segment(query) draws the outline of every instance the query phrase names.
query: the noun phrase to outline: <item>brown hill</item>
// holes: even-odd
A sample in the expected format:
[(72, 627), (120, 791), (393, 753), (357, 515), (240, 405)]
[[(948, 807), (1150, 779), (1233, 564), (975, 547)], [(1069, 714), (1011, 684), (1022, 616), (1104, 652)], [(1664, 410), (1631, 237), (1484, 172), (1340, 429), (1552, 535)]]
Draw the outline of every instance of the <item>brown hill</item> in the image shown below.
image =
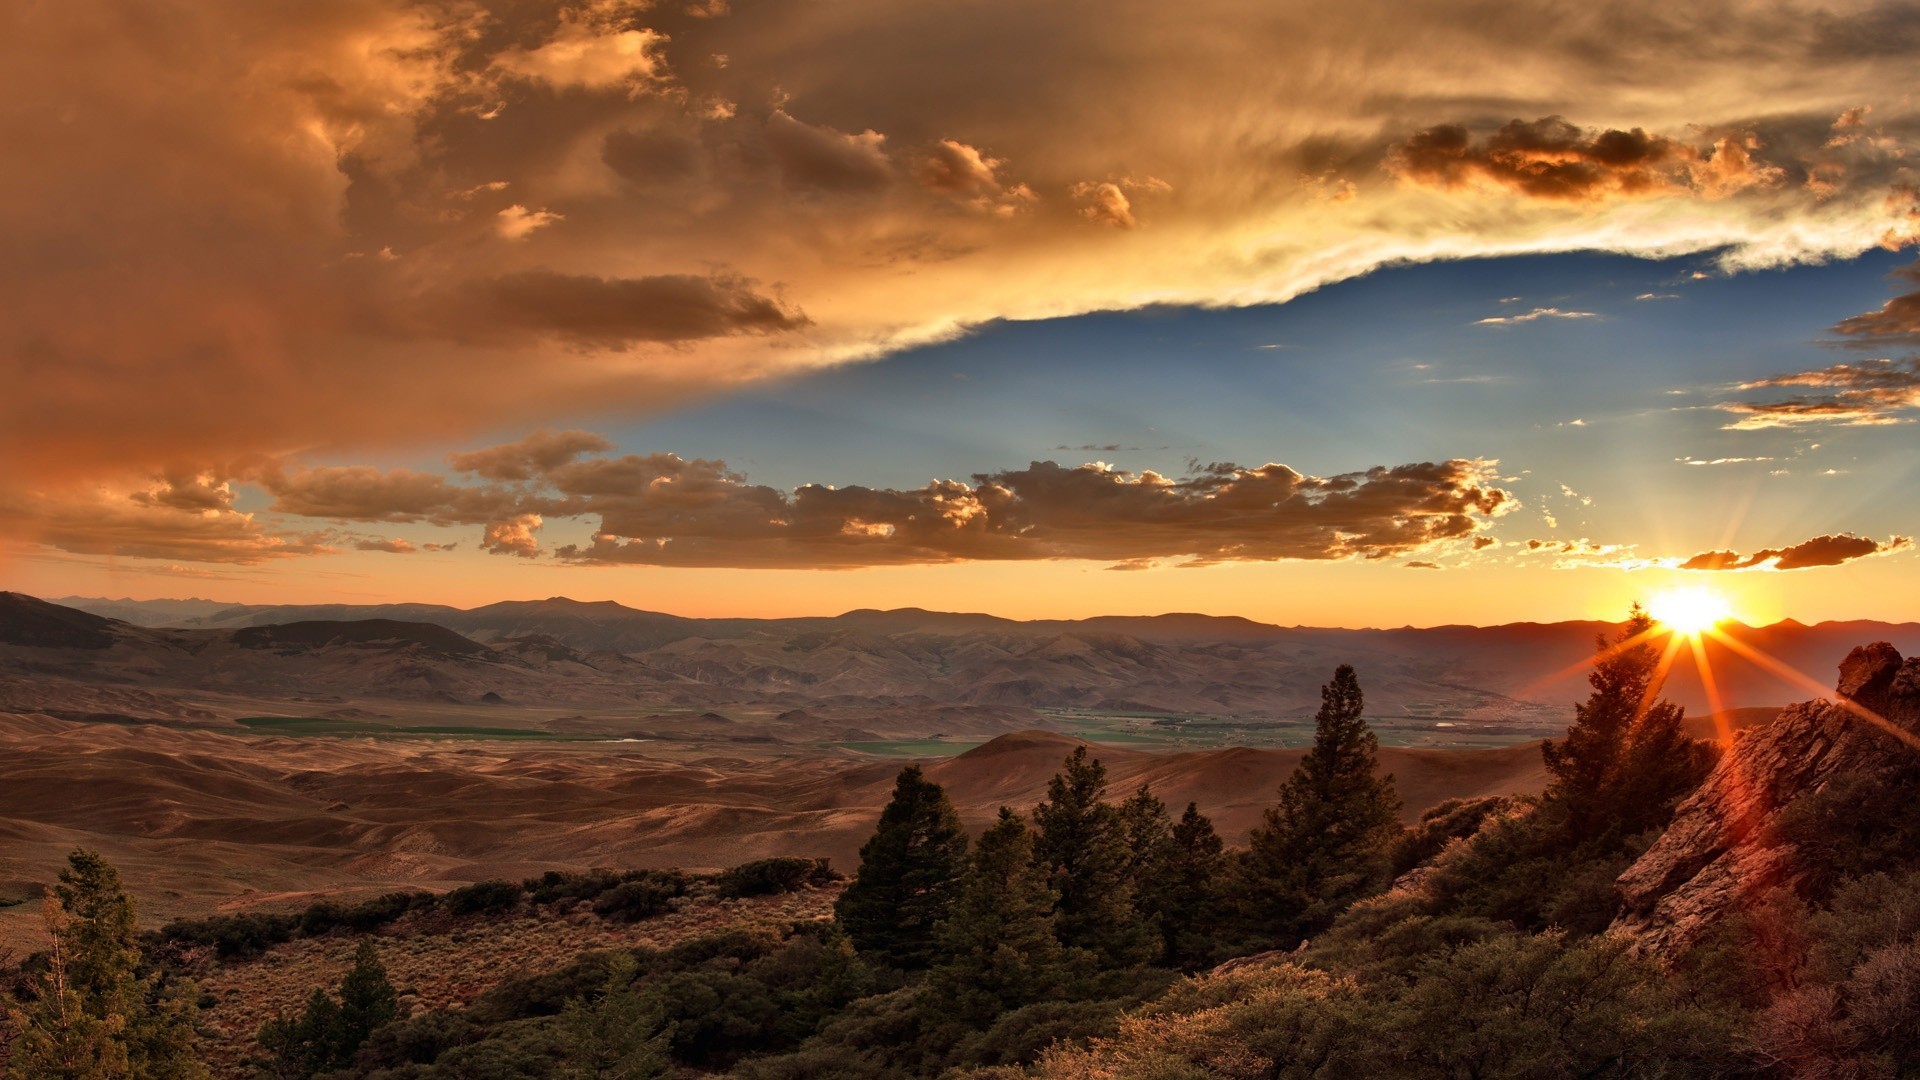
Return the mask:
[[(40, 716), (0, 716), (0, 900), (34, 897), (75, 845), (94, 847), (123, 869), (148, 921), (295, 894), (409, 886), (434, 887), (561, 868), (729, 865), (774, 854), (825, 855), (849, 870), (890, 792), (900, 761), (856, 760), (827, 753), (720, 756), (708, 750), (639, 744), (530, 744), (267, 737), (144, 725), (79, 724)], [(1097, 747), (1111, 768), (1116, 797), (1147, 781), (1175, 807), (1194, 800), (1238, 843), (1298, 759), (1299, 751), (1242, 749), (1164, 754)], [(982, 827), (1001, 804), (1030, 808), (1076, 741), (1027, 730), (927, 766), (930, 775), (949, 787), (967, 822)], [(1383, 764), (1397, 774), (1410, 813), (1450, 796), (1539, 788), (1538, 749), (1519, 745), (1489, 751), (1382, 750)], [(38, 933), (37, 914), (27, 905), (0, 910), (0, 943), (29, 941)]]

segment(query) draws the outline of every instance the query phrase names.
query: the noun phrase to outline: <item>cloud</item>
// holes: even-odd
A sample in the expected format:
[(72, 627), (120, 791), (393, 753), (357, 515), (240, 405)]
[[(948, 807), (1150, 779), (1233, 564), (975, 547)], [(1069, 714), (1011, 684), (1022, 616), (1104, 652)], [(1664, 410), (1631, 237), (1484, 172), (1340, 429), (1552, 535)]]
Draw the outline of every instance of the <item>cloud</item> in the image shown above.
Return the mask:
[(1641, 129), (1583, 129), (1556, 115), (1530, 121), (1515, 119), (1477, 141), (1463, 124), (1443, 124), (1420, 131), (1389, 149), (1385, 167), (1405, 182), (1449, 191), (1477, 187), (1549, 201), (1591, 201), (1613, 197), (1643, 197), (1691, 191), (1718, 200), (1751, 187), (1775, 187), (1785, 178), (1784, 169), (1755, 162), (1752, 153), (1760, 144), (1753, 134), (1723, 135), (1706, 149)]
[(1092, 559), (1115, 562), (1177, 557), (1191, 564), (1292, 559), (1386, 558), (1472, 535), (1514, 504), (1511, 494), (1492, 486), (1484, 463), (1455, 461), (1387, 467), (1326, 478), (1308, 477), (1278, 463), (1248, 468), (1218, 462), (1181, 479), (1087, 465), (1068, 467), (1049, 462), (906, 490), (805, 485), (790, 494), (754, 484), (713, 466), (693, 468), (593, 501), (602, 523), (589, 544), (559, 548), (558, 556), (569, 561), (689, 566), (840, 567), (977, 560)]
[(776, 110), (766, 123), (766, 141), (786, 183), (796, 187), (847, 193), (870, 191), (889, 185), (895, 177), (895, 168), (884, 147), (886, 136), (869, 129), (856, 135), (801, 122), (782, 110)]
[(535, 48), (510, 48), (495, 57), (492, 67), (511, 76), (539, 82), (557, 89), (592, 90), (623, 88), (638, 91), (665, 78), (665, 63), (658, 51), (667, 38), (651, 30), (616, 28), (595, 24), (595, 20), (577, 17), (565, 19), (551, 38)]
[(1703, 552), (1678, 563), (1676, 569), (1702, 571), (1740, 570), (1764, 567), (1782, 571), (1835, 566), (1856, 559), (1908, 550), (1914, 545), (1911, 537), (1895, 536), (1884, 542), (1848, 534), (1819, 536), (1785, 548), (1760, 550), (1744, 556), (1729, 550)]
[(1080, 203), (1080, 214), (1088, 220), (1122, 229), (1133, 229), (1138, 224), (1129, 192), (1138, 193), (1164, 194), (1171, 191), (1171, 184), (1154, 177), (1138, 180), (1131, 177), (1124, 177), (1117, 180), (1080, 182), (1070, 189), (1071, 196)]
[(660, 275), (636, 278), (608, 278), (535, 270), (467, 283), (463, 289), (446, 332), (471, 340), (498, 339), (518, 333), (551, 336), (583, 343), (619, 348), (638, 343), (684, 342), (738, 335), (765, 335), (793, 331), (809, 324), (804, 315), (754, 291), (752, 282), (732, 276)]
[(449, 463), (458, 471), (474, 473), (488, 480), (505, 481), (530, 481), (586, 454), (614, 450), (614, 444), (598, 434), (577, 430), (567, 430), (551, 433), (541, 429), (515, 442), (474, 451), (449, 455)]
[(1438, 570), (1443, 569), (1441, 565), (1437, 563), (1429, 561), (1420, 561), (1416, 560), (1407, 562), (1402, 565), (1406, 568), (1419, 569)]
[[(562, 546), (555, 554), (567, 562), (720, 567), (831, 568), (986, 560), (1092, 559), (1118, 564), (1174, 558), (1191, 565), (1240, 561), (1378, 559), (1413, 554), (1442, 541), (1477, 539), (1490, 521), (1518, 506), (1512, 494), (1494, 485), (1493, 463), (1461, 459), (1381, 467), (1326, 477), (1308, 476), (1284, 465), (1195, 464), (1184, 477), (1047, 461), (904, 490), (810, 483), (789, 491), (754, 483), (721, 461), (664, 454), (612, 454), (609, 442), (588, 432), (541, 432), (507, 444), (449, 456), (452, 466), (475, 483), (412, 470), (346, 466), (256, 469), (248, 475), (274, 497), (274, 513), (334, 521), (482, 526), (482, 550), (531, 558), (540, 555), (539, 531), (555, 518), (586, 518), (596, 522), (590, 542)], [(400, 550), (379, 541), (356, 541), (361, 550)]]
[[(401, 538), (376, 538), (356, 540), (353, 545), (355, 550), (371, 552), (380, 552), (396, 554), (412, 554), (419, 550), (410, 542)], [(437, 546), (429, 545), (437, 550)]]
[(482, 549), (492, 554), (507, 554), (527, 558), (537, 557), (540, 553), (537, 534), (543, 525), (543, 520), (539, 514), (526, 513), (516, 515), (509, 519), (490, 523), (486, 526), (481, 544)]
[(1574, 320), (1600, 318), (1597, 313), (1577, 310), (1565, 310), (1554, 307), (1538, 307), (1520, 315), (1487, 317), (1476, 321), (1476, 325), (1505, 325), (1531, 322), (1543, 319), (1557, 319)]
[(703, 149), (698, 141), (688, 135), (668, 130), (649, 129), (645, 130), (617, 130), (606, 135), (602, 143), (601, 160), (611, 170), (624, 180), (637, 185), (669, 184), (689, 178), (697, 173), (703, 160)]
[(1037, 199), (1036, 194), (1024, 184), (1005, 185), (998, 172), (1004, 161), (986, 156), (979, 149), (952, 139), (942, 139), (927, 150), (918, 163), (915, 174), (928, 189), (949, 195), (978, 210), (1006, 215), (1026, 209)]
[(1110, 182), (1101, 182), (1077, 186), (1072, 193), (1083, 202), (1081, 213), (1090, 220), (1122, 229), (1132, 229), (1137, 223), (1133, 215), (1130, 200), (1117, 184)]
[(642, 417), (701, 395), (944, 339), (987, 322), (1171, 304), (1269, 304), (1394, 263), (1571, 250), (1710, 255), (1717, 272), (1847, 256), (1916, 235), (1920, 205), (1903, 175), (1920, 129), (1920, 105), (1889, 89), (1911, 64), (1917, 17), (1893, 5), (1809, 15), (1797, 0), (1721, 8), (1626, 0), (1572, 19), (1550, 2), (1507, 4), (1495, 20), (1468, 0), (1363, 4), (1325, 11), (1201, 0), (1196, 8), (1120, 0), (1092, 20), (1058, 4), (908, 5), (871, 0), (802, 7), (352, 0), (287, 9), (233, 0), (161, 1), (158, 17), (141, 5), (39, 4), (0, 37), (0, 138), (17, 153), (0, 181), (0, 492), (76, 498), (185, 462), (229, 462), (325, 445), (339, 462), (460, 442), (508, 425), (561, 427), (595, 411)]
[(1912, 422), (1909, 413), (1920, 408), (1920, 357), (1899, 361), (1882, 358), (1835, 364), (1814, 370), (1785, 374), (1740, 384), (1740, 391), (1808, 387), (1826, 392), (1797, 394), (1771, 400), (1745, 400), (1720, 403), (1717, 408), (1740, 417), (1724, 427), (1738, 431), (1826, 424), (1846, 426), (1877, 426)]
[(299, 532), (275, 529), (252, 514), (236, 511), (227, 506), (192, 506), (191, 502), (154, 497), (153, 488), (126, 493), (100, 489), (81, 495), (57, 497), (43, 495), (9, 498), (0, 495), (0, 512), (10, 522), (8, 540), (23, 541), (74, 554), (201, 563), (250, 565), (291, 557), (336, 553), (325, 530)]
[(519, 204), (514, 204), (498, 212), (497, 230), (503, 238), (512, 241), (524, 239), (539, 229), (563, 220), (565, 216), (545, 210), (531, 211)]
[(339, 521), (400, 523), (423, 521), (441, 525), (478, 523), (502, 515), (514, 502), (514, 495), (505, 489), (459, 486), (439, 475), (407, 469), (382, 470), (367, 466), (328, 466), (287, 472), (276, 467), (263, 470), (257, 479), (263, 489), (275, 497), (270, 507), (274, 513)]
[[(1878, 310), (1850, 317), (1835, 325), (1834, 331), (1844, 338), (1865, 346), (1902, 345), (1920, 344), (1920, 291), (1909, 291), (1889, 300)], [(1896, 279), (1920, 282), (1920, 264), (1914, 264), (1895, 272)]]

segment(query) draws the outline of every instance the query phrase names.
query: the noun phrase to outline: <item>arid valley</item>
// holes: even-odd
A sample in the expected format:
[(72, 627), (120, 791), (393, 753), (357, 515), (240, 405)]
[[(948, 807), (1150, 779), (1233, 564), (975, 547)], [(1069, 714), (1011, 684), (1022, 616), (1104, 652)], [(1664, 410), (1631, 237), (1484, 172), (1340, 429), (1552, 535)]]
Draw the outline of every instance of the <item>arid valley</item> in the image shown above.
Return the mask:
[[(1311, 703), (1335, 663), (1351, 658), (1363, 675), (1383, 770), (1396, 777), (1408, 821), (1443, 800), (1539, 791), (1546, 781), (1538, 740), (1563, 734), (1601, 624), (1332, 632), (1190, 616), (1042, 624), (915, 611), (867, 612), (804, 621), (693, 620), (560, 599), (467, 611), (411, 605), (371, 609), (223, 608), (73, 601), (66, 607), (10, 593), (0, 597), (0, 867), (0, 935), (22, 948), (41, 932), (35, 900), (66, 852), (81, 845), (106, 853), (139, 892), (150, 921), (214, 910), (295, 909), (322, 895), (364, 895), (599, 867), (719, 868), (773, 855), (822, 856), (850, 871), (903, 761), (922, 760), (973, 829), (984, 828), (1000, 805), (1031, 806), (1075, 742), (1090, 744), (1121, 792), (1145, 783), (1173, 807), (1195, 801), (1230, 842), (1243, 842), (1312, 739)], [(1694, 705), (1691, 730), (1708, 737), (1765, 720), (1805, 691), (1719, 648), (1721, 713), (1677, 670), (1670, 694)], [(1787, 624), (1730, 631), (1815, 670), (1853, 640), (1885, 639), (1920, 649), (1920, 625)]]

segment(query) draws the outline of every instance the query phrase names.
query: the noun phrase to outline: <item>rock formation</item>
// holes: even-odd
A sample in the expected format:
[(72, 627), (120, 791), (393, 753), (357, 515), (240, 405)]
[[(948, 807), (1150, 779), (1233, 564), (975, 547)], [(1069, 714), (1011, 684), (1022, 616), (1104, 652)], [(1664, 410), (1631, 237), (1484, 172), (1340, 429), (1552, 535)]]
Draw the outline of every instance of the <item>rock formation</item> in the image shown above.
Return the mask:
[(1840, 778), (1890, 776), (1920, 753), (1920, 657), (1904, 660), (1892, 645), (1882, 642), (1854, 649), (1841, 664), (1837, 699), (1812, 700), (1787, 708), (1774, 723), (1742, 732), (1711, 775), (1679, 808), (1667, 832), (1617, 879), (1625, 906), (1612, 929), (1632, 935), (1646, 952), (1672, 955), (1699, 941), (1721, 920), (1774, 888), (1797, 888), (1808, 871), (1778, 826), (1792, 802), (1818, 793)]

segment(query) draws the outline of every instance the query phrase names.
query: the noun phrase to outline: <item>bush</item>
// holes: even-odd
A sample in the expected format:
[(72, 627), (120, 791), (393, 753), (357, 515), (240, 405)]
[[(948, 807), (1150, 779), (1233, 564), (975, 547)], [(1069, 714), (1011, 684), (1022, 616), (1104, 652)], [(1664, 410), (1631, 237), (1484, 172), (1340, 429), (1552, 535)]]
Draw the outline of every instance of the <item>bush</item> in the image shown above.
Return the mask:
[(842, 880), (843, 876), (831, 869), (827, 858), (776, 857), (744, 863), (722, 873), (716, 881), (717, 892), (723, 897), (736, 898), (789, 893)]
[(593, 910), (604, 917), (629, 922), (637, 921), (661, 914), (668, 911), (672, 900), (687, 895), (687, 879), (676, 873), (648, 873), (605, 889), (593, 902)]
[(524, 894), (522, 884), (504, 880), (491, 880), (476, 883), (452, 890), (442, 898), (441, 903), (447, 912), (454, 915), (491, 914), (506, 912), (516, 907)]
[(221, 960), (257, 956), (275, 945), (290, 941), (298, 928), (298, 919), (291, 915), (246, 913), (195, 920), (175, 920), (164, 925), (157, 933), (148, 937), (146, 944), (149, 949), (182, 944), (210, 946)]

